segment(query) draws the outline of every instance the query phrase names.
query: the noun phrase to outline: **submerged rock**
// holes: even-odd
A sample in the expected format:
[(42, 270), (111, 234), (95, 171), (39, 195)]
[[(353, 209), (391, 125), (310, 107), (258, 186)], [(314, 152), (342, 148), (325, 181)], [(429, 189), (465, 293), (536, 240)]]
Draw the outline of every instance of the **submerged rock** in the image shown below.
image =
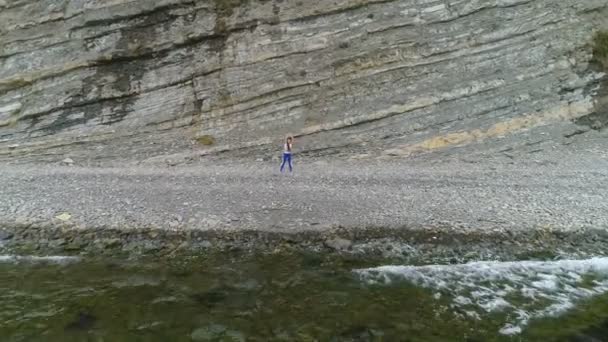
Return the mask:
[(207, 307), (213, 307), (220, 304), (228, 298), (228, 294), (227, 291), (220, 289), (213, 289), (206, 292), (194, 294), (190, 297), (197, 302)]
[(241, 332), (234, 330), (228, 330), (225, 326), (217, 324), (210, 324), (210, 325), (196, 329), (191, 333), (191, 337), (192, 341), (217, 341), (219, 340), (229, 342), (237, 342), (246, 341), (245, 336)]
[(97, 320), (97, 318), (91, 314), (87, 312), (79, 312), (74, 320), (67, 325), (66, 324), (65, 330), (88, 330), (92, 328)]
[(220, 338), (226, 329), (224, 326), (212, 324), (208, 326), (196, 329), (191, 334), (191, 339), (194, 341), (208, 341)]

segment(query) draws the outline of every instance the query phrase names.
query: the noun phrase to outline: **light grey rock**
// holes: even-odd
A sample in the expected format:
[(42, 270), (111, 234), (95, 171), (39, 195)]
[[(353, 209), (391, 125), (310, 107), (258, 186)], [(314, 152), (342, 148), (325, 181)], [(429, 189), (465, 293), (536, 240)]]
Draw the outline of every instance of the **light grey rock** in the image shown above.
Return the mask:
[(202, 241), (197, 243), (197, 246), (200, 248), (204, 249), (208, 249), (212, 247), (213, 246), (211, 242), (206, 240), (204, 240)]
[(346, 239), (340, 238), (333, 238), (335, 239), (330, 239), (326, 241), (325, 240), (325, 245), (330, 248), (337, 251), (344, 251), (349, 250), (352, 246), (352, 241)]

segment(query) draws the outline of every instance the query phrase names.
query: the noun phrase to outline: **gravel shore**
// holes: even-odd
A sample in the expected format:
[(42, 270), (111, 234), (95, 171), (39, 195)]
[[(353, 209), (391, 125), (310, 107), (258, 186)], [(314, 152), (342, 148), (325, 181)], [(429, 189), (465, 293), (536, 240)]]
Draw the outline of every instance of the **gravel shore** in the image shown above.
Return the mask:
[(352, 229), (371, 227), (400, 228), (450, 227), (465, 230), (509, 229), (514, 230), (545, 228), (569, 230), (588, 227), (608, 228), (608, 170), (606, 161), (580, 158), (574, 162), (500, 164), (499, 160), (486, 160), (478, 163), (453, 160), (438, 162), (337, 162), (315, 161), (297, 164), (295, 174), (279, 174), (277, 165), (266, 162), (226, 163), (168, 168), (86, 168), (45, 165), (2, 166), (0, 198), (0, 221), (3, 226), (28, 222), (68, 224), (79, 228), (112, 227), (121, 229), (138, 228), (217, 230), (248, 230), (294, 232), (322, 230), (337, 226)]

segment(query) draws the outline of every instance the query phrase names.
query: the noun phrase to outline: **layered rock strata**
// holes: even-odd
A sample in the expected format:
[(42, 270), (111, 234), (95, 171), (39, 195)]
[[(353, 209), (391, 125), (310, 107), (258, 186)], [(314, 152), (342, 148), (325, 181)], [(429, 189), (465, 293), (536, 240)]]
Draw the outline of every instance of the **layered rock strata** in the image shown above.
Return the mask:
[(386, 155), (399, 156), (456, 145), (462, 145), (554, 123), (605, 113), (605, 74), (592, 64), (592, 35), (608, 26), (608, 0), (315, 0), (0, 0), (0, 155), (4, 158), (27, 153), (42, 153), (64, 145), (74, 150), (93, 142), (108, 146), (128, 144), (128, 149), (146, 148), (146, 156), (184, 151), (195, 140), (204, 153), (280, 144), (281, 136), (291, 133), (299, 137), (299, 148), (311, 152), (347, 148), (374, 149)]

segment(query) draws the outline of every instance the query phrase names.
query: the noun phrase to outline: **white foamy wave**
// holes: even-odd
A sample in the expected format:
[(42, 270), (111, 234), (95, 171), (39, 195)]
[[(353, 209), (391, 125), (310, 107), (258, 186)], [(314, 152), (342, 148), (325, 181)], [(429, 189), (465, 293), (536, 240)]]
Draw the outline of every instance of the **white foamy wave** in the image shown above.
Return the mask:
[(70, 256), (29, 256), (7, 255), (0, 255), (0, 262), (5, 263), (17, 263), (21, 262), (34, 263), (45, 263), (64, 264), (78, 261), (79, 259), (78, 257)]
[(468, 317), (477, 318), (492, 312), (505, 312), (510, 318), (498, 332), (505, 335), (515, 335), (520, 333), (530, 320), (536, 318), (556, 316), (572, 308), (577, 301), (608, 292), (608, 258), (593, 258), (582, 260), (500, 262), (489, 261), (455, 265), (397, 266), (383, 266), (374, 268), (355, 270), (359, 277), (369, 284), (390, 284), (397, 281), (406, 281), (438, 292), (434, 295), (437, 299), (442, 294), (451, 296), (452, 300), (451, 307), (467, 313)]

